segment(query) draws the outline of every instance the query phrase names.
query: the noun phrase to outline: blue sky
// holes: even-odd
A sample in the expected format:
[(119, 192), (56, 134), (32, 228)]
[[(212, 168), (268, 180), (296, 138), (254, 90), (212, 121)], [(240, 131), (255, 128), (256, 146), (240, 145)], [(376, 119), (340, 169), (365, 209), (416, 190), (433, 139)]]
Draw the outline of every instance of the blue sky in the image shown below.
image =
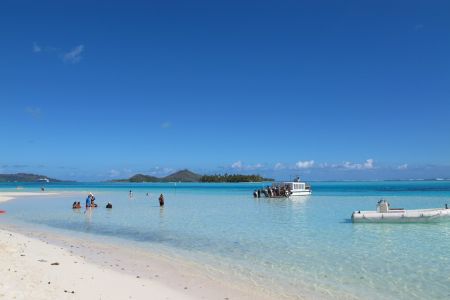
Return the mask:
[(201, 173), (230, 172), (257, 173), (282, 179), (299, 173), (306, 179), (374, 179), (450, 177), (450, 3), (446, 1), (94, 1), (1, 1), (0, 6), (0, 132), (2, 143), (0, 150), (0, 173), (33, 172), (61, 178), (81, 180), (101, 180), (128, 176), (138, 172), (161, 176), (181, 168), (188, 168)]

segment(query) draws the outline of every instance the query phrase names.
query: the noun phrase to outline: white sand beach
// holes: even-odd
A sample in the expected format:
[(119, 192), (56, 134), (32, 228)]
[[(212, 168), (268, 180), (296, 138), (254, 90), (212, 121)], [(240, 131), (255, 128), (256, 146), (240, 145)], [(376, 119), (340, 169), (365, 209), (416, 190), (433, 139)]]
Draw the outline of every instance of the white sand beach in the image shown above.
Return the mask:
[(0, 230), (0, 298), (5, 299), (151, 299), (194, 299), (180, 291), (176, 291), (165, 286), (158, 282), (147, 279), (142, 279), (107, 269), (87, 262), (82, 257), (77, 257), (66, 250), (17, 233), (4, 230)]
[[(9, 230), (0, 229), (0, 299), (145, 299), (253, 299), (272, 299), (254, 290), (246, 290), (241, 287), (234, 287), (221, 281), (220, 277), (212, 278), (184, 265), (178, 268), (176, 264), (156, 258), (144, 260), (138, 255), (132, 259), (134, 268), (124, 255), (132, 253), (132, 249), (120, 249), (104, 245), (100, 246), (88, 241), (70, 250), (61, 246), (75, 244), (76, 240), (70, 239), (62, 240), (60, 236), (47, 236), (47, 234), (37, 234), (41, 238), (33, 237)], [(96, 254), (92, 260), (85, 257), (90, 251)], [(46, 239), (59, 242), (53, 243), (45, 242)], [(102, 255), (109, 251), (109, 255)]]
[[(103, 243), (95, 237), (85, 239), (55, 232), (43, 231), (30, 227), (23, 227), (3, 222), (0, 214), (0, 299), (181, 299), (274, 299), (260, 291), (229, 281), (223, 274), (205, 271), (203, 267), (166, 255), (160, 255), (137, 249), (132, 246)], [(0, 194), (3, 201), (30, 196), (57, 196), (63, 193), (41, 193), (9, 192)]]
[(8, 201), (17, 198), (24, 197), (43, 196), (57, 196), (63, 194), (62, 192), (0, 192), (0, 203)]

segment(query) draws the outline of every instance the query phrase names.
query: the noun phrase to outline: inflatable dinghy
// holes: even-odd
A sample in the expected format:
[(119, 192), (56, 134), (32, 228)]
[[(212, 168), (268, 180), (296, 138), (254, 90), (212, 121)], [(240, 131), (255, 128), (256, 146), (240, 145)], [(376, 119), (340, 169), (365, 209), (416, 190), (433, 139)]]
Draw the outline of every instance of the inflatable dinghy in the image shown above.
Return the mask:
[(444, 208), (419, 209), (413, 210), (406, 210), (402, 208), (390, 208), (390, 204), (385, 200), (380, 200), (377, 204), (377, 211), (353, 211), (351, 218), (353, 223), (387, 223), (430, 222), (437, 222), (449, 220), (450, 222), (450, 210), (446, 204)]

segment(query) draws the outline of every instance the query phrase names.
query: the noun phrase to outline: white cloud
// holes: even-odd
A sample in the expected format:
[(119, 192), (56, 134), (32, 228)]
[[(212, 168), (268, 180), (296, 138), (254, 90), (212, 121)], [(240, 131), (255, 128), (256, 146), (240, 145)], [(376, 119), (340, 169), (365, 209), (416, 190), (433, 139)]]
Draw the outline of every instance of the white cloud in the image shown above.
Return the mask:
[(285, 165), (279, 162), (275, 164), (274, 167), (275, 170), (280, 170), (285, 169)]
[(396, 168), (399, 170), (406, 170), (408, 168), (408, 164), (405, 163), (405, 164), (400, 165)]
[(353, 163), (347, 161), (342, 164), (342, 167), (346, 169), (359, 169), (363, 166), (361, 164), (357, 164)]
[(372, 159), (367, 159), (365, 163), (363, 164), (363, 168), (366, 169), (372, 169), (374, 167), (373, 162), (374, 164), (374, 160)]
[(231, 166), (231, 168), (236, 169), (242, 169), (242, 165), (243, 166), (241, 161), (238, 161), (234, 162)]
[(77, 46), (68, 52), (64, 54), (62, 58), (64, 62), (69, 63), (79, 63), (82, 58), (82, 56), (81, 55), (84, 50), (84, 45), (80, 45), (78, 46)]
[(38, 53), (42, 51), (42, 49), (37, 43), (33, 43), (33, 47), (32, 49), (34, 53)]
[(344, 162), (341, 166), (337, 165), (337, 167), (342, 167), (345, 169), (354, 169), (358, 170), (367, 169), (373, 169), (374, 167), (374, 160), (372, 159), (367, 159), (364, 163), (360, 163)]
[(253, 165), (247, 165), (243, 163), (241, 162), (243, 161), (237, 161), (233, 163), (232, 162), (231, 167), (232, 169), (241, 170), (255, 170), (264, 168), (264, 165), (260, 163), (257, 163)]
[(306, 169), (311, 168), (313, 167), (315, 162), (313, 161), (315, 160), (310, 160), (308, 161), (298, 161), (295, 165), (296, 168), (299, 169)]

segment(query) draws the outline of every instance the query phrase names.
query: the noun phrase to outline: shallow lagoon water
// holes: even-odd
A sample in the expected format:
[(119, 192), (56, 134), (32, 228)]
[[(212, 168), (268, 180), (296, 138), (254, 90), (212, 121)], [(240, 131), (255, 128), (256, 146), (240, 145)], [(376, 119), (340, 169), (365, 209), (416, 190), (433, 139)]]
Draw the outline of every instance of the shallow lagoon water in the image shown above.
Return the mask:
[[(450, 222), (434, 224), (354, 224), (349, 221), (353, 210), (374, 210), (376, 202), (383, 196), (396, 207), (413, 208), (441, 207), (450, 202), (450, 182), (421, 182), (327, 182), (313, 183), (313, 196), (290, 199), (253, 199), (252, 190), (260, 188), (261, 184), (82, 184), (47, 184), (47, 191), (72, 190), (95, 192), (99, 209), (72, 211), (71, 204), (75, 201), (85, 202), (78, 196), (64, 196), (60, 198), (27, 198), (0, 204), (3, 209), (9, 210), (4, 220), (25, 222), (54, 228), (123, 239), (155, 251), (169, 252), (230, 274), (235, 278), (248, 281), (277, 293), (295, 298), (307, 295), (318, 295), (331, 298), (396, 299), (450, 299)], [(166, 204), (164, 208), (159, 207), (157, 199), (161, 192), (165, 194)], [(24, 191), (36, 191), (37, 185), (24, 185)], [(114, 205), (112, 211), (103, 208), (109, 200)], [(2, 185), (0, 190), (13, 190), (16, 186)], [(127, 192), (132, 189), (135, 196), (130, 200)]]

